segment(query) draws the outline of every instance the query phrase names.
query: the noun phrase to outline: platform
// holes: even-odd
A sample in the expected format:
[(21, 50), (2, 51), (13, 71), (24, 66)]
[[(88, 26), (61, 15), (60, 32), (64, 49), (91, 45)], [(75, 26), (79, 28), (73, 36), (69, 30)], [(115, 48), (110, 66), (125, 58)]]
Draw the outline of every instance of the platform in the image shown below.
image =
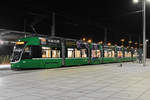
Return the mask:
[(20, 71), (4, 70), (0, 70), (0, 100), (149, 100), (150, 96), (150, 64), (143, 68), (142, 64), (134, 63), (123, 63), (121, 68), (120, 63), (117, 63), (113, 64), (92, 65), (84, 66), (79, 66), (62, 68), (50, 69), (27, 70)]

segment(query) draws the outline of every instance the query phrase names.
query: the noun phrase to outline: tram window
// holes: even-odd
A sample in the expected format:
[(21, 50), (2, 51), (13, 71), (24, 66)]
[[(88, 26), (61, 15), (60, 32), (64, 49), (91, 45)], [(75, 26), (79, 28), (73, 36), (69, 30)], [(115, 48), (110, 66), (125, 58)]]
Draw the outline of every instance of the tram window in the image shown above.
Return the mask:
[(51, 48), (49, 47), (42, 47), (42, 58), (51, 58)]
[(138, 55), (137, 51), (135, 49), (134, 55), (133, 53), (133, 57), (137, 57)]
[(75, 49), (75, 58), (80, 58), (81, 56), (81, 51), (77, 49)]
[(122, 51), (118, 51), (118, 56), (119, 58), (123, 57), (123, 55)]
[(97, 57), (101, 57), (101, 53), (100, 50), (97, 50)]
[(41, 47), (39, 46), (31, 46), (32, 56), (32, 58), (41, 58), (42, 57), (41, 52)]
[(87, 50), (85, 49), (81, 49), (82, 58), (88, 57), (87, 56)]
[(72, 48), (68, 48), (68, 58), (74, 58), (74, 49)]
[(131, 57), (131, 52), (128, 52), (128, 57)]
[(52, 58), (60, 58), (60, 50), (52, 50)]
[(22, 57), (22, 59), (31, 59), (32, 58), (31, 53), (31, 48), (32, 47), (28, 46), (26, 47), (25, 47)]
[(105, 50), (104, 53), (104, 57), (109, 57), (107, 58), (115, 57), (115, 51), (109, 50)]
[(107, 52), (107, 57), (112, 57), (112, 52), (110, 51)]
[(105, 49), (104, 53), (104, 57), (107, 57), (107, 51)]
[(28, 45), (26, 48), (25, 46), (24, 52), (30, 52), (30, 47)]
[(112, 57), (115, 57), (115, 51), (112, 51)]
[(98, 57), (97, 56), (96, 50), (92, 50), (92, 58)]
[(131, 52), (129, 52), (125, 51), (125, 57), (131, 57)]
[(128, 57), (128, 53), (129, 52), (125, 51), (125, 57)]

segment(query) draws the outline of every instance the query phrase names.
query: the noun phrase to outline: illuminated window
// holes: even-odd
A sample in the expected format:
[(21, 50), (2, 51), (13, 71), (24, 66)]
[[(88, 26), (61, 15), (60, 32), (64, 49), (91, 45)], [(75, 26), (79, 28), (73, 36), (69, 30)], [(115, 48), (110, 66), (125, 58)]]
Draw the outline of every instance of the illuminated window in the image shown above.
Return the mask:
[(74, 49), (72, 48), (68, 48), (68, 58), (74, 58)]
[(129, 52), (125, 51), (125, 57), (131, 57), (131, 52)]
[(115, 57), (115, 51), (113, 50), (105, 50), (104, 53), (104, 57), (109, 57), (107, 58)]
[(115, 51), (112, 51), (112, 57), (115, 57)]
[(105, 49), (104, 53), (104, 57), (107, 57), (107, 51)]
[(49, 47), (42, 47), (42, 58), (51, 58), (51, 48)]
[(122, 51), (118, 51), (118, 53), (117, 53), (119, 58), (123, 57), (123, 55)]
[(60, 58), (60, 50), (52, 50), (52, 58)]
[(81, 50), (82, 54), (82, 58), (88, 57), (87, 56), (87, 50), (85, 49), (83, 49)]
[(97, 50), (97, 57), (101, 57), (101, 53), (100, 50)]
[(98, 57), (97, 56), (96, 50), (92, 50), (92, 58)]
[(25, 46), (24, 52), (30, 52), (30, 47), (28, 45), (26, 48)]
[(57, 50), (55, 47), (55, 50), (49, 47), (42, 47), (42, 58), (60, 58), (60, 50)]
[(131, 52), (128, 52), (128, 57), (131, 57)]
[(128, 57), (128, 53), (129, 52), (125, 51), (125, 57)]
[(133, 57), (137, 57), (138, 55), (137, 51), (135, 51), (133, 55)]
[(75, 58), (80, 58), (81, 56), (81, 54), (80, 50), (76, 49), (75, 50)]
[(107, 57), (112, 57), (112, 52), (111, 51), (107, 51)]

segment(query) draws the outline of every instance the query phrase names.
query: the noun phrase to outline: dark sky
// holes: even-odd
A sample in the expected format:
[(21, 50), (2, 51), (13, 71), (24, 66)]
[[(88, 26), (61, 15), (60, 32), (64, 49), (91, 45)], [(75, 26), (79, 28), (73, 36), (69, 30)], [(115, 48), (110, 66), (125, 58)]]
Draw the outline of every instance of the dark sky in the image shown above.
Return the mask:
[[(26, 31), (31, 32), (33, 32), (32, 28), (29, 26), (33, 25), (38, 33), (42, 34), (46, 34), (50, 35), (52, 22), (51, 20), (52, 12), (56, 12), (56, 36), (60, 36), (74, 38), (79, 39), (83, 37), (92, 38), (96, 43), (100, 40), (104, 40), (104, 28), (108, 28), (108, 38), (107, 40), (112, 42), (114, 43), (120, 41), (121, 38), (126, 38), (126, 40), (138, 41), (140, 36), (142, 42), (142, 13), (138, 13), (134, 12), (137, 11), (141, 10), (141, 4), (133, 4), (132, 0), (100, 0), (99, 2), (93, 1), (82, 1), (70, 0), (69, 2), (60, 0), (54, 2), (50, 1), (44, 2), (44, 0), (39, 2), (35, 0), (21, 0), (19, 1), (8, 2), (2, 3), (0, 5), (1, 9), (0, 10), (0, 28), (10, 29), (22, 31), (24, 30), (24, 21), (26, 24)], [(150, 7), (147, 7), (147, 28), (150, 26), (149, 20), (149, 15)], [(150, 29), (147, 29), (147, 34), (147, 38), (150, 38), (149, 33)], [(148, 3), (147, 6), (149, 5)]]

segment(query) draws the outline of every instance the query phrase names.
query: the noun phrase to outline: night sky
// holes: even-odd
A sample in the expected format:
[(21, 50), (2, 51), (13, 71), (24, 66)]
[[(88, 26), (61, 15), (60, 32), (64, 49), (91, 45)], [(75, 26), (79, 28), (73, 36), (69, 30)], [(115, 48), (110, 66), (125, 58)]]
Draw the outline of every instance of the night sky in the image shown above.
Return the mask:
[[(91, 1), (83, 1), (70, 0), (69, 2), (65, 1), (59, 1), (61, 0), (54, 2), (48, 1), (43, 2), (41, 1), (39, 2), (35, 0), (19, 0), (21, 1), (5, 2), (1, 3), (0, 6), (0, 28), (7, 29), (22, 31), (24, 30), (24, 23), (26, 23), (25, 26), (26, 31), (30, 32), (34, 32), (31, 27), (33, 24), (35, 28), (37, 32), (37, 33), (50, 35), (51, 33), (52, 17), (52, 12), (56, 12), (56, 36), (69, 37), (67, 38), (81, 39), (82, 37), (91, 38), (92, 38), (94, 42), (97, 42), (101, 40), (103, 41), (104, 39), (104, 29), (106, 28), (108, 29), (107, 40), (111, 42), (113, 43), (111, 44), (119, 43), (119, 42), (121, 38), (125, 38), (127, 42), (128, 41), (131, 40), (134, 42), (139, 42), (139, 36), (142, 44), (142, 12), (138, 13), (135, 11), (139, 11), (143, 8), (141, 8), (141, 3), (137, 4), (135, 4), (130, 0), (100, 0), (99, 2)], [(150, 4), (147, 4), (147, 38), (150, 38), (150, 29), (148, 29), (150, 26), (150, 12)]]

